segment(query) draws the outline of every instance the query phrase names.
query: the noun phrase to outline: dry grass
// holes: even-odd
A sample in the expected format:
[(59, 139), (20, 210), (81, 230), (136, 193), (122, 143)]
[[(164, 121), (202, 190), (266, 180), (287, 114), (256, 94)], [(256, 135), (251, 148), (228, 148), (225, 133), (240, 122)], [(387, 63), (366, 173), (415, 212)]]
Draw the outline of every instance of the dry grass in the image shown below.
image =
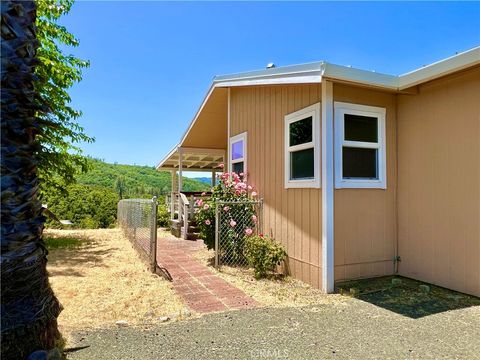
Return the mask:
[[(100, 229), (96, 230), (45, 230), (46, 241), (56, 245), (50, 250), (48, 266), (51, 285), (64, 308), (58, 320), (61, 331), (68, 337), (72, 331), (115, 326), (117, 320), (126, 320), (131, 325), (149, 324), (157, 317), (167, 315), (181, 310), (185, 307), (172, 288), (171, 283), (149, 272), (147, 266), (139, 257), (129, 242), (118, 229)], [(66, 239), (66, 247), (61, 247), (62, 239)], [(72, 246), (72, 238), (78, 241)]]
[[(235, 268), (226, 266), (222, 266), (219, 271), (213, 269), (217, 275), (240, 289), (264, 306), (279, 307), (290, 307), (332, 303), (345, 301), (345, 297), (338, 295), (327, 295), (305, 283), (288, 276), (256, 280), (253, 275), (253, 269)], [(193, 253), (193, 256), (206, 265), (213, 266), (214, 251), (205, 249)]]

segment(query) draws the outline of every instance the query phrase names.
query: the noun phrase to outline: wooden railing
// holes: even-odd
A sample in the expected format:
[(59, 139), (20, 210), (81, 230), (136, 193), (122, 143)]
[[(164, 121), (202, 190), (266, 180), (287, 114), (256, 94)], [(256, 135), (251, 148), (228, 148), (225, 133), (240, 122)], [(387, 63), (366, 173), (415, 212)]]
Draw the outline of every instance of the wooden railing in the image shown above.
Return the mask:
[(176, 193), (172, 193), (166, 196), (166, 204), (171, 214), (171, 220), (175, 222), (175, 215), (178, 214), (177, 220), (181, 228), (181, 232), (180, 236), (186, 240), (190, 231), (190, 227), (191, 223), (194, 219), (194, 213), (196, 206), (196, 199), (208, 197), (212, 194), (211, 193), (189, 192), (181, 192), (180, 194)]
[(184, 193), (180, 193), (179, 202), (179, 220), (184, 223), (183, 224), (182, 238), (187, 239), (189, 231), (189, 220), (193, 218), (193, 202), (192, 200), (192, 204)]

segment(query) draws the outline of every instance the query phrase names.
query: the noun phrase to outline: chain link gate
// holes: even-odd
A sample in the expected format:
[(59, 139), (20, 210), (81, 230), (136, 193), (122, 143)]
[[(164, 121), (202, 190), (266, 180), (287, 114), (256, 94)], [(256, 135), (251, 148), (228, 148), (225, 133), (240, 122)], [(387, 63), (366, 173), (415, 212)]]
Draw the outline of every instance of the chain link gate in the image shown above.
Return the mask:
[(157, 209), (158, 205), (157, 198), (153, 197), (152, 199), (124, 199), (119, 201), (117, 211), (117, 221), (124, 234), (130, 241), (143, 259), (148, 262), (151, 271), (155, 273), (157, 265), (156, 262), (157, 238)]
[(249, 266), (244, 253), (245, 240), (247, 236), (262, 234), (263, 204), (263, 199), (258, 200), (222, 201), (216, 202), (215, 241), (215, 268), (222, 265), (237, 266)]

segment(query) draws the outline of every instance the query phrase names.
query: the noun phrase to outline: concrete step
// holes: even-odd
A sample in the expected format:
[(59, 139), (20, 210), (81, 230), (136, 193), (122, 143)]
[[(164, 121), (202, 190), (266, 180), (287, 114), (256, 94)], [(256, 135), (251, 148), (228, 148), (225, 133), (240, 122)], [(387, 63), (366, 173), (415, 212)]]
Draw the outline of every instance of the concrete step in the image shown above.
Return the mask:
[[(187, 239), (190, 240), (197, 240), (199, 237), (199, 232), (195, 231), (191, 231), (190, 227), (187, 235)], [(183, 226), (181, 229), (182, 238), (184, 234), (184, 232), (185, 234)]]

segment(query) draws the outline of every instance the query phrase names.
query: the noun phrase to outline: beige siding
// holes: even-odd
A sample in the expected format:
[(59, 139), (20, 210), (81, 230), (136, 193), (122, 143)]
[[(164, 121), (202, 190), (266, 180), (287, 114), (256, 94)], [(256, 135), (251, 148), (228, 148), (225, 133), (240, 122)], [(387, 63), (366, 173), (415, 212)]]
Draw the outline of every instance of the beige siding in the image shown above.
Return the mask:
[[(394, 274), (394, 256), (398, 253), (402, 259), (399, 265), (400, 274), (480, 296), (480, 68), (463, 73), (420, 86), (417, 94), (401, 95), (334, 83), (334, 100), (386, 108), (387, 189), (339, 189), (334, 192), (334, 223), (335, 280)], [(283, 243), (289, 255), (289, 269), (293, 276), (317, 287), (321, 287), (322, 272), (321, 219), (322, 189), (284, 189), (284, 116), (295, 111), (320, 101), (320, 84), (231, 88), (231, 136), (244, 132), (248, 133), (247, 163), (249, 176), (248, 180), (265, 200), (264, 231)]]
[(347, 279), (393, 274), (394, 270), (393, 259), (395, 255), (396, 229), (395, 201), (396, 173), (396, 99), (394, 94), (380, 92), (357, 87), (338, 84), (334, 84), (334, 101), (338, 101), (386, 108), (386, 143), (387, 189), (336, 189), (334, 193), (334, 252), (335, 280), (339, 281)]
[(399, 269), (400, 274), (480, 296), (480, 67), (472, 70), (420, 86), (418, 95), (400, 95), (398, 101), (399, 184), (398, 189), (399, 233), (399, 248), (402, 259)]
[(247, 163), (248, 169), (248, 181), (264, 199), (264, 231), (283, 243), (289, 255), (288, 267), (293, 276), (317, 287), (321, 287), (321, 189), (284, 189), (284, 116), (295, 111), (320, 101), (320, 84), (314, 85), (300, 85), (236, 88), (231, 88), (231, 109), (230, 132), (231, 136), (247, 131), (248, 135)]

